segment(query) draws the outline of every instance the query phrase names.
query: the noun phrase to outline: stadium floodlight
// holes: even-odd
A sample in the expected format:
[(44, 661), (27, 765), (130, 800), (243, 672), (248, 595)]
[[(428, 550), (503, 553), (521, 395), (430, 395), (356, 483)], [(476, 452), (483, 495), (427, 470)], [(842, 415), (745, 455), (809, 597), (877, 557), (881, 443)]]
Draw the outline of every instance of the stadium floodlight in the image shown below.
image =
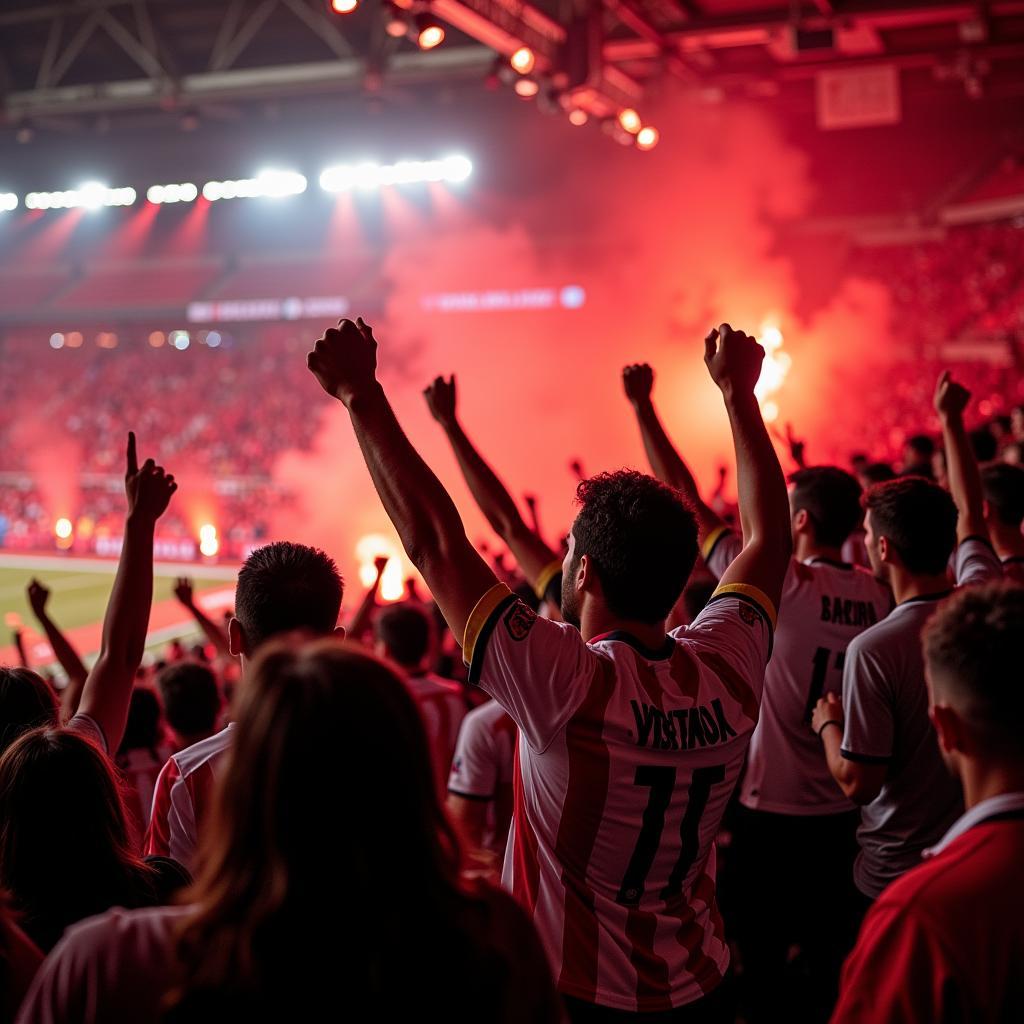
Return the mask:
[(157, 204), (184, 202), (193, 202), (198, 196), (199, 192), (197, 186), (191, 183), (182, 183), (180, 184), (158, 185), (151, 186), (147, 191), (147, 198), (150, 203)]
[(202, 193), (205, 199), (212, 202), (224, 199), (265, 197), (278, 198), (300, 194), (306, 191), (308, 181), (303, 175), (295, 171), (269, 169), (260, 172), (255, 178), (223, 181), (210, 181), (203, 186)]
[(372, 162), (365, 162), (358, 164), (341, 164), (326, 168), (320, 175), (319, 182), (322, 189), (328, 192), (341, 192), (357, 188), (368, 190), (394, 185), (402, 185), (435, 182), (462, 183), (472, 174), (474, 164), (464, 155), (453, 155), (439, 160), (421, 161), (402, 161), (389, 165), (382, 165)]
[(0, 193), (0, 212), (9, 212), (15, 210), (18, 205), (18, 196), (13, 193)]
[(27, 209), (61, 209), (80, 208), (96, 210), (102, 207), (121, 206), (130, 206), (135, 203), (137, 196), (135, 189), (130, 187), (111, 188), (98, 182), (87, 182), (77, 189), (52, 192), (29, 192), (24, 200)]

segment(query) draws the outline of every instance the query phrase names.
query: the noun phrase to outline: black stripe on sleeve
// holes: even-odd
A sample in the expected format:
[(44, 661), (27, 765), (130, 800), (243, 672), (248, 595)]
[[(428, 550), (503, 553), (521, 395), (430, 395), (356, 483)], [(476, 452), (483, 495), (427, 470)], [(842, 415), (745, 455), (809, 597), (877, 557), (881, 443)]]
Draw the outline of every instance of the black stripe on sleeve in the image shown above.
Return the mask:
[(873, 764), (887, 764), (892, 760), (892, 756), (880, 756), (855, 753), (841, 748), (840, 752), (842, 757), (846, 760), (856, 763)]
[(734, 599), (745, 603), (756, 610), (767, 628), (769, 636), (768, 655), (769, 660), (772, 655), (774, 643), (774, 628), (767, 612), (758, 601), (745, 594), (732, 591), (714, 595), (708, 602), (708, 606), (717, 601), (727, 599)]
[(487, 646), (494, 629), (502, 615), (514, 604), (519, 600), (514, 594), (510, 594), (496, 606), (480, 630), (473, 648), (472, 662), (468, 671), (468, 682), (474, 685), (478, 684), (482, 671)]
[(494, 795), (483, 795), (466, 793), (449, 787), (447, 791), (450, 794), (465, 799), (478, 802), (490, 802), (494, 800)]
[(733, 531), (730, 529), (723, 529), (712, 545), (709, 551), (703, 557), (705, 564), (709, 564), (714, 553), (725, 538), (733, 536)]

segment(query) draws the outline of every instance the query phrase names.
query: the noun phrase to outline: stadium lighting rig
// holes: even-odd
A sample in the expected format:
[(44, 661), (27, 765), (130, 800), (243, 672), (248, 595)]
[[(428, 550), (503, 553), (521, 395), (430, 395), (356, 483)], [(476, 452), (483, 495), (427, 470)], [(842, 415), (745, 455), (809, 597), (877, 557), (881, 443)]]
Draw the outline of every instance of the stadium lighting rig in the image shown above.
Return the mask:
[(6, 193), (0, 192), (0, 212), (9, 212), (15, 210), (19, 203), (18, 196), (13, 193)]
[(130, 187), (112, 188), (97, 182), (89, 182), (73, 190), (50, 192), (29, 192), (25, 198), (25, 208), (34, 210), (82, 208), (96, 210), (102, 207), (123, 206), (130, 206), (135, 203), (137, 196), (135, 189)]
[(339, 192), (351, 189), (373, 189), (387, 186), (435, 182), (461, 183), (468, 179), (474, 169), (472, 163), (466, 156), (454, 155), (440, 160), (426, 161), (404, 161), (391, 165), (380, 165), (370, 162), (351, 165), (342, 164), (326, 168), (319, 178), (320, 187), (328, 192)]

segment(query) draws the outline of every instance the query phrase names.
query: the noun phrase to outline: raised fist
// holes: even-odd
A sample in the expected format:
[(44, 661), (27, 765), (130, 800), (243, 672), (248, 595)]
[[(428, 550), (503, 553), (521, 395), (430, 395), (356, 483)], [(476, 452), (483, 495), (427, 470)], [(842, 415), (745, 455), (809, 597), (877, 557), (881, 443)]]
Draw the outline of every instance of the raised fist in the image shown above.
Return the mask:
[(46, 606), (51, 591), (36, 579), (32, 579), (27, 589), (27, 595), (30, 607), (37, 618), (43, 618), (45, 614)]
[(444, 377), (438, 376), (424, 391), (424, 395), (431, 413), (435, 420), (443, 426), (448, 426), (454, 423), (456, 419), (456, 407), (457, 401), (455, 376), (451, 375), (446, 381)]
[(760, 374), (765, 351), (757, 342), (742, 331), (735, 331), (727, 324), (722, 324), (719, 328), (711, 330), (705, 339), (705, 362), (714, 381), (724, 393), (752, 395)]
[(186, 577), (181, 577), (176, 580), (174, 588), (174, 594), (181, 604), (187, 608), (192, 608), (194, 599), (192, 581)]
[(945, 418), (962, 415), (968, 404), (972, 393), (962, 385), (953, 380), (948, 369), (940, 375), (936, 387), (934, 398), (934, 406), (940, 417)]
[(327, 393), (348, 405), (357, 394), (364, 393), (374, 385), (376, 379), (377, 343), (370, 328), (360, 317), (356, 322), (346, 319), (339, 320), (337, 328), (328, 328), (307, 356), (307, 366)]
[(136, 441), (134, 433), (130, 431), (127, 444), (125, 485), (128, 502), (128, 517), (141, 518), (154, 524), (167, 508), (172, 495), (178, 489), (172, 475), (167, 475), (162, 467), (155, 464), (154, 460), (148, 458), (140, 470), (137, 462)]
[(647, 364), (631, 364), (624, 368), (622, 374), (623, 384), (626, 396), (632, 405), (637, 406), (649, 400), (653, 389), (654, 374), (652, 368)]

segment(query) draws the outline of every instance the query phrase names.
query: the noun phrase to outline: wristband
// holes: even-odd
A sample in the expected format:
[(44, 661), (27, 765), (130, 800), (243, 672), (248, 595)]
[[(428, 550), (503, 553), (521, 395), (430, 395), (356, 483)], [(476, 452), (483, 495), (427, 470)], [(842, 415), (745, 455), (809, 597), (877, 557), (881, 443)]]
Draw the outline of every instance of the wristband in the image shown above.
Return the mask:
[(816, 735), (820, 738), (823, 732), (828, 726), (833, 725), (843, 729), (843, 724), (841, 721), (832, 719), (825, 722), (817, 731)]

